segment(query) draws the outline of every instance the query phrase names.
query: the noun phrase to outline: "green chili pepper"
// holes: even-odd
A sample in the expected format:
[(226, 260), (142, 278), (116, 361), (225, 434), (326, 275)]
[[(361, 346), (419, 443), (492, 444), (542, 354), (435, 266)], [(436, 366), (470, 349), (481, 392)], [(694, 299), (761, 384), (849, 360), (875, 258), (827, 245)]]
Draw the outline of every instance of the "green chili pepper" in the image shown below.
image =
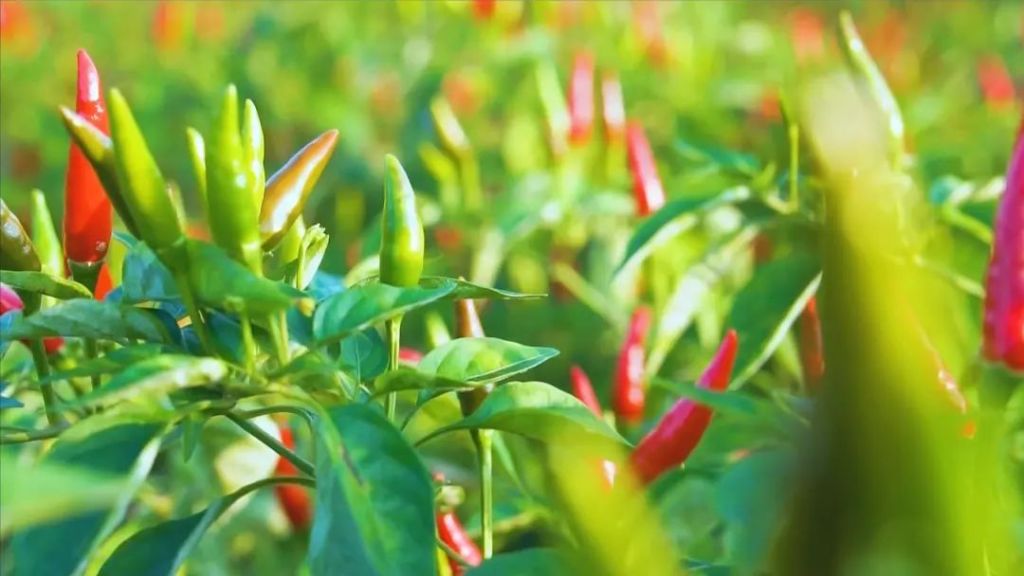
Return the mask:
[(380, 279), (383, 283), (395, 286), (416, 286), (422, 273), (424, 253), (424, 236), (422, 224), (416, 206), (415, 193), (403, 168), (397, 158), (387, 154), (382, 222), (382, 236), (380, 251)]
[(133, 220), (138, 226), (141, 237), (161, 258), (172, 258), (164, 261), (173, 267), (182, 264), (181, 256), (173, 256), (172, 252), (183, 253), (185, 237), (182, 225), (176, 216), (176, 210), (163, 177), (152, 155), (124, 97), (117, 89), (112, 89), (109, 96), (111, 128), (119, 188)]
[(135, 222), (134, 216), (129, 208), (118, 179), (113, 140), (82, 116), (62, 106), (60, 112), (67, 131), (94, 169), (107, 195), (121, 220), (132, 235), (136, 237), (141, 237), (139, 229)]
[(435, 131), (443, 147), (453, 156), (461, 157), (471, 153), (472, 149), (467, 137), (448, 101), (442, 97), (437, 97), (429, 105)]
[(49, 210), (47, 206), (45, 196), (42, 191), (36, 189), (31, 192), (32, 209), (31, 222), (31, 237), (41, 264), (41, 271), (53, 276), (64, 277), (64, 257), (60, 239), (57, 233)]
[(203, 205), (206, 206), (206, 177), (205, 154), (205, 142), (200, 132), (193, 127), (186, 127), (186, 134), (188, 141), (189, 152), (198, 187), (198, 192)]
[(263, 162), (265, 149), (262, 127), (255, 105), (251, 100), (247, 99), (244, 104), (243, 119), (241, 136), (246, 168), (253, 181), (253, 196), (257, 207), (262, 204), (266, 182), (266, 176)]
[(263, 249), (271, 250), (279, 243), (292, 225), (301, 214), (309, 195), (324, 169), (337, 143), (338, 130), (329, 130), (310, 142), (290, 158), (288, 162), (267, 180), (259, 218)]
[(247, 153), (240, 136), (237, 91), (234, 85), (229, 85), (223, 97), (220, 115), (215, 126), (211, 146), (206, 152), (206, 194), (208, 219), (214, 241), (236, 260), (244, 264), (257, 275), (262, 275), (262, 259), (258, 222), (259, 206), (255, 199), (254, 189), (256, 185), (246, 158), (252, 155)]
[(295, 260), (299, 255), (303, 238), (306, 232), (307, 227), (303, 217), (300, 215), (288, 229), (280, 243), (275, 250), (275, 255), (281, 263), (286, 263)]
[(0, 268), (9, 270), (22, 271), (39, 271), (41, 267), (40, 261), (29, 235), (25, 231), (20, 221), (0, 198)]

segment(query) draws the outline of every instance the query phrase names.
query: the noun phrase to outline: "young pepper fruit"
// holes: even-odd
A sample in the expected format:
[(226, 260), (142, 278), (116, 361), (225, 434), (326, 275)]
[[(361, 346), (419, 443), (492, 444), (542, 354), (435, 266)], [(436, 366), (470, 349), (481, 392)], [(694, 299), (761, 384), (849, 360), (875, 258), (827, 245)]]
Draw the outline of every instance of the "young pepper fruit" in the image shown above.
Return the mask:
[(638, 424), (643, 418), (645, 406), (645, 384), (643, 380), (645, 365), (645, 355), (644, 348), (646, 335), (651, 323), (651, 311), (645, 307), (638, 307), (632, 315), (626, 337), (617, 361), (614, 406), (617, 419), (628, 425)]
[(575, 56), (572, 74), (569, 87), (570, 141), (573, 145), (585, 145), (589, 140), (592, 130), (594, 115), (594, 59), (588, 52), (580, 52)]
[[(1000, 363), (1015, 371), (1024, 371), (1024, 138), (1018, 136), (1007, 172), (1005, 189), (995, 216), (993, 246), (986, 281), (986, 294), (984, 306), (984, 356), (993, 363)], [(1024, 118), (1020, 129), (1024, 132)]]
[[(277, 484), (274, 489), (277, 500), (292, 526), (297, 531), (305, 531), (309, 527), (312, 516), (312, 508), (308, 491), (305, 487), (295, 484)], [(275, 470), (276, 476), (295, 476), (299, 475), (297, 468), (287, 458), (279, 457)], [(294, 438), (290, 427), (282, 423), (279, 427), (281, 442), (287, 449), (295, 449)]]
[[(73, 141), (70, 146), (65, 184), (64, 239), (64, 252), (69, 263), (90, 266), (103, 260), (108, 249), (112, 231), (113, 219), (111, 203), (97, 174), (79, 145)], [(109, 124), (106, 105), (102, 95), (99, 75), (93, 61), (83, 49), (78, 54), (78, 70), (76, 100), (76, 114), (104, 134), (109, 134)]]
[[(711, 408), (700, 404), (691, 399), (686, 398), (678, 401), (649, 433), (639, 443), (630, 455), (631, 464), (639, 480), (644, 484), (648, 484), (665, 472), (682, 464), (697, 445), (710, 423), (713, 413)], [(738, 339), (735, 331), (730, 330), (726, 335), (716, 354), (696, 384), (700, 388), (715, 391), (724, 391), (729, 383), (738, 347)]]
[(602, 408), (587, 374), (577, 365), (572, 365), (570, 372), (570, 377), (573, 393), (579, 400), (599, 418), (603, 417)]
[[(439, 538), (462, 558), (470, 566), (479, 566), (483, 559), (480, 549), (468, 534), (454, 511), (450, 510), (436, 513), (437, 530)], [(464, 573), (461, 564), (454, 559), (449, 557), (449, 563), (453, 576), (460, 576)]]
[(0, 269), (19, 271), (38, 271), (42, 268), (40, 261), (30, 237), (15, 214), (9, 208), (4, 201), (0, 198)]
[(406, 287), (417, 286), (423, 269), (424, 247), (424, 231), (417, 209), (415, 194), (407, 175), (397, 158), (387, 154), (382, 225), (382, 236), (379, 254), (380, 264), (380, 281), (393, 286)]
[(42, 191), (35, 189), (31, 193), (32, 212), (31, 217), (31, 238), (40, 261), (41, 271), (52, 276), (59, 277), (65, 277), (65, 262), (60, 240), (57, 234), (52, 217), (47, 206), (45, 196)]
[(665, 202), (665, 196), (662, 184), (648, 139), (643, 127), (638, 122), (628, 122), (626, 130), (628, 161), (633, 181), (633, 187), (637, 216), (646, 217), (661, 208)]

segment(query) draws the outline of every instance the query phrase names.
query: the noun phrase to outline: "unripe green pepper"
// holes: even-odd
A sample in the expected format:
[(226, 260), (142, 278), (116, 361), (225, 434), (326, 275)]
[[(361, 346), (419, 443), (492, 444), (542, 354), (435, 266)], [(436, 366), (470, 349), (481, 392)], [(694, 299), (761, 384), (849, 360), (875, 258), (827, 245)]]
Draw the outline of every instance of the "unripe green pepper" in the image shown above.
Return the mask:
[(262, 204), (266, 182), (266, 177), (264, 165), (264, 154), (265, 150), (264, 137), (260, 120), (255, 105), (251, 100), (247, 99), (244, 104), (243, 117), (241, 136), (246, 168), (253, 181), (252, 192), (257, 207)]
[(205, 154), (205, 142), (200, 132), (193, 127), (186, 127), (186, 133), (190, 157), (195, 175), (199, 197), (203, 205), (206, 206), (206, 177)]
[[(112, 89), (108, 97), (112, 139), (118, 186), (131, 218), (138, 227), (138, 232), (149, 247), (164, 259), (169, 250), (183, 249), (185, 237), (180, 221), (175, 216), (176, 210), (168, 191), (165, 181), (123, 96), (117, 89)], [(92, 157), (83, 145), (87, 157)]]
[(234, 259), (244, 264), (255, 274), (262, 275), (262, 255), (258, 223), (259, 207), (254, 190), (256, 183), (247, 161), (252, 154), (247, 154), (240, 134), (237, 91), (234, 85), (229, 85), (224, 94), (220, 114), (214, 128), (211, 145), (206, 151), (206, 195), (208, 219), (214, 241)]
[(0, 268), (8, 270), (21, 271), (37, 271), (41, 269), (40, 261), (30, 238), (24, 229), (20, 221), (0, 198)]
[(263, 250), (270, 250), (279, 244), (294, 222), (299, 218), (311, 192), (330, 158), (337, 143), (338, 130), (329, 130), (310, 142), (290, 158), (287, 163), (267, 180), (259, 219)]
[(40, 261), (41, 271), (56, 277), (64, 277), (64, 256), (60, 241), (42, 191), (36, 189), (31, 192), (32, 207), (31, 224), (32, 229), (31, 238)]
[(424, 253), (424, 236), (422, 224), (417, 209), (414, 191), (404, 170), (397, 158), (391, 155), (386, 155), (385, 194), (382, 218), (382, 240), (379, 254), (380, 264), (380, 279), (383, 283), (395, 286), (416, 286), (422, 273)]

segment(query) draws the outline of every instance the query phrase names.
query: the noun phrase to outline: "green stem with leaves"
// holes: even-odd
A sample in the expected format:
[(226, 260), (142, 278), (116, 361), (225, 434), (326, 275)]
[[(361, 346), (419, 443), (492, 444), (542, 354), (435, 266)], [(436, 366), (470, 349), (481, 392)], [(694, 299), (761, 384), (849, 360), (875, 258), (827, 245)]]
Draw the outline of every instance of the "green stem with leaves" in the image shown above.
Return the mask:
[(493, 483), (492, 430), (478, 429), (472, 432), (472, 436), (478, 457), (479, 469), (479, 478), (481, 489), (481, 516), (483, 555), (486, 560), (493, 555)]
[(197, 336), (203, 349), (211, 353), (215, 352), (212, 339), (203, 320), (202, 316), (197, 304), (187, 272), (180, 270), (174, 270), (174, 276), (175, 282), (181, 294), (182, 300), (191, 321), (191, 325), (193, 330)]
[[(386, 322), (386, 329), (388, 352), (388, 356), (387, 371), (397, 370), (399, 362), (400, 334), (402, 317), (400, 316)], [(397, 393), (393, 392), (387, 394), (386, 401), (386, 414), (389, 421), (394, 421), (396, 415), (397, 405)]]
[(248, 433), (264, 444), (282, 457), (288, 460), (304, 473), (310, 476), (315, 476), (315, 468), (311, 463), (283, 445), (273, 436), (258, 426), (232, 412), (222, 412), (222, 414)]

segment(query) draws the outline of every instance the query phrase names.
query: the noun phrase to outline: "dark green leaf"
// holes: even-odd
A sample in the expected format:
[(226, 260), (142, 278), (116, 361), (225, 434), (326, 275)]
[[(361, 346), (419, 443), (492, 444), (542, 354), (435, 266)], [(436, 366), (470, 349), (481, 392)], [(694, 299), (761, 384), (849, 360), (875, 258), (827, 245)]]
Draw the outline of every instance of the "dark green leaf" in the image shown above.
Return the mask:
[(49, 275), (41, 272), (3, 270), (0, 274), (0, 281), (17, 290), (47, 295), (62, 300), (67, 300), (77, 298), (92, 298), (92, 293), (83, 285), (71, 280)]
[(179, 389), (219, 382), (228, 374), (228, 366), (215, 358), (178, 355), (161, 355), (135, 364), (122, 371), (101, 387), (88, 393), (78, 401), (83, 404), (94, 405), (107, 405), (126, 400), (143, 398), (154, 399)]
[(21, 402), (14, 398), (9, 397), (0, 395), (0, 409), (19, 408), (24, 406)]
[(309, 566), (313, 575), (357, 574), (362, 575), (434, 574), (436, 569), (434, 536), (433, 491), (429, 476), (416, 454), (396, 429), (372, 407), (364, 404), (352, 404), (331, 409), (316, 435), (316, 510), (307, 556)]
[(453, 281), (456, 289), (445, 297), (452, 299), (492, 299), (525, 300), (545, 298), (546, 294), (526, 294), (479, 285), (460, 279), (441, 277), (423, 277), (419, 284), (421, 288), (432, 289), (441, 287)]
[(401, 288), (375, 282), (369, 282), (354, 287), (329, 298), (317, 307), (313, 320), (313, 332), (316, 339), (321, 342), (332, 341), (374, 326), (445, 297), (455, 290), (455, 284), (451, 282), (443, 282), (435, 288), (430, 289), (418, 288)]
[(558, 351), (552, 348), (534, 347), (490, 337), (471, 337), (451, 340), (426, 354), (417, 366), (419, 372), (448, 380), (479, 383), (496, 382), (526, 371), (557, 355)]
[(349, 371), (360, 382), (372, 380), (384, 372), (387, 367), (387, 350), (384, 340), (376, 330), (371, 328), (345, 338), (341, 343), (340, 364), (342, 368)]
[(2, 336), (6, 339), (35, 339), (53, 336), (76, 337), (118, 341), (139, 340), (154, 342), (171, 342), (167, 331), (160, 321), (148, 311), (134, 307), (86, 299), (77, 299), (63, 302), (29, 316), (18, 319)]
[[(422, 373), (416, 369), (405, 367), (399, 367), (398, 369), (386, 372), (376, 380), (374, 388), (374, 395), (380, 395), (386, 393), (407, 390), (418, 390), (439, 391), (462, 390), (472, 388), (473, 384)], [(483, 383), (476, 383), (476, 385), (483, 385)]]
[(179, 291), (170, 272), (147, 245), (141, 242), (136, 242), (127, 252), (122, 268), (122, 299), (127, 303), (137, 303), (151, 301), (167, 301), (180, 299)]
[(465, 574), (468, 576), (562, 576), (573, 572), (562, 557), (556, 550), (540, 548), (524, 550), (496, 555), (479, 566), (471, 569)]
[(157, 355), (163, 350), (163, 345), (147, 343), (145, 344), (130, 344), (126, 346), (117, 348), (102, 356), (80, 362), (72, 368), (54, 373), (43, 379), (43, 383), (64, 380), (71, 378), (96, 376), (119, 371), (132, 364)]
[(798, 252), (756, 268), (753, 279), (739, 292), (725, 325), (738, 331), (739, 347), (731, 386), (739, 387), (765, 363), (782, 341), (790, 327), (816, 291), (820, 280), (820, 266), (816, 258), (806, 252)]
[(201, 305), (252, 315), (265, 315), (288, 309), (305, 297), (303, 293), (286, 284), (257, 277), (243, 265), (235, 261), (219, 248), (205, 242), (189, 241), (189, 277), (196, 297)]
[(193, 515), (161, 523), (136, 533), (118, 547), (110, 558), (104, 563), (99, 576), (117, 576), (131, 574), (137, 576), (173, 576), (206, 531), (223, 510), (224, 499), (219, 499), (208, 508)]

